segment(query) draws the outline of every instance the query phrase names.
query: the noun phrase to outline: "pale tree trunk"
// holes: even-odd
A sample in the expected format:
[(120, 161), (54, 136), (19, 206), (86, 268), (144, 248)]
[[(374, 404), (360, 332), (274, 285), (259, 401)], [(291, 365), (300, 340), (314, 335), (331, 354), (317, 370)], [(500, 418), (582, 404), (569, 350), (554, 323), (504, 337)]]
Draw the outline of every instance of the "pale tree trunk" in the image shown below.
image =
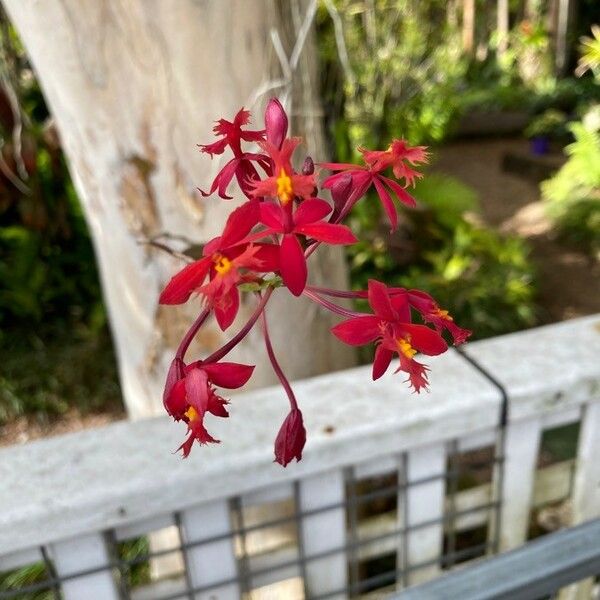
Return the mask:
[[(161, 391), (166, 369), (180, 338), (200, 308), (197, 300), (183, 308), (157, 306), (157, 297), (165, 282), (181, 265), (172, 258), (138, 242), (167, 231), (202, 244), (217, 234), (235, 203), (215, 199), (201, 200), (195, 187), (207, 188), (220, 164), (197, 152), (196, 143), (210, 141), (213, 121), (220, 116), (231, 118), (273, 74), (276, 62), (268, 30), (281, 27), (279, 3), (266, 0), (177, 0), (3, 0), (9, 15), (23, 39), (57, 125), (73, 178), (91, 230), (117, 353), (124, 399), (130, 417), (137, 418), (161, 412)], [(328, 330), (334, 321), (310, 305), (278, 290), (268, 312), (275, 345), (280, 349), (282, 365), (292, 379), (351, 365), (353, 355), (333, 339)], [(293, 78), (294, 110), (318, 116), (319, 104), (315, 73), (314, 41), (308, 37), (304, 51), (311, 64), (302, 59)], [(252, 333), (233, 357), (258, 365), (252, 383), (256, 386), (274, 382), (258, 331)], [(346, 285), (346, 269), (340, 250), (314, 257), (316, 281), (341, 286)], [(201, 333), (191, 354), (206, 354), (227, 339), (212, 321)], [(321, 120), (311, 119), (309, 131), (312, 148), (324, 149)], [(252, 310), (251, 298), (243, 307), (232, 332)], [(291, 2), (297, 10), (304, 10), (304, 2)], [(307, 92), (306, 81), (313, 82)]]

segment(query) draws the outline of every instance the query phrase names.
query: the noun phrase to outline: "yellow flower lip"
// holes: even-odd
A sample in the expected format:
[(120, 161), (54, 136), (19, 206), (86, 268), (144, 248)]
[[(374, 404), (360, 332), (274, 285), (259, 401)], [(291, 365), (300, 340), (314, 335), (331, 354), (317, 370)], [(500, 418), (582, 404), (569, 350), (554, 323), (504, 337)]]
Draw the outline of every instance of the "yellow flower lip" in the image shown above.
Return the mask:
[(283, 168), (281, 168), (279, 176), (276, 178), (277, 188), (277, 195), (283, 205), (287, 205), (293, 197), (293, 190), (292, 181)]
[(194, 407), (190, 405), (187, 410), (184, 414), (188, 419), (189, 421), (193, 421), (198, 419), (199, 415), (197, 411)]
[(232, 261), (222, 255), (218, 254), (213, 257), (214, 267), (218, 274), (222, 276), (227, 274), (231, 270), (232, 266)]
[(407, 359), (412, 359), (417, 352), (411, 345), (409, 341), (403, 338), (398, 338), (396, 341), (398, 348), (399, 352), (403, 354)]

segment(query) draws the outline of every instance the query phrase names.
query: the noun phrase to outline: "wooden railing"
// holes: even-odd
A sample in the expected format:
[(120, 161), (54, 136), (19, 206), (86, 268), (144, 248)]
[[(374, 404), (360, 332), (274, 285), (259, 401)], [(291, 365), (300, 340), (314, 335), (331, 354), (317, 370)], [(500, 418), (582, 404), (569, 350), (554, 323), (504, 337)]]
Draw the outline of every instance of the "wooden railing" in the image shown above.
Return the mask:
[[(284, 469), (273, 463), (272, 441), (285, 412), (286, 401), (277, 387), (233, 396), (230, 419), (209, 424), (222, 444), (195, 449), (187, 461), (174, 455), (182, 429), (163, 418), (109, 426), (0, 450), (0, 574), (35, 563), (45, 567), (45, 574), (24, 587), (60, 591), (64, 600), (134, 598), (238, 598), (246, 592), (284, 598), (340, 598), (397, 589), (429, 580), (465, 561), (518, 547), (539, 531), (540, 511), (558, 526), (576, 524), (600, 515), (600, 315), (469, 344), (465, 356), (453, 351), (431, 361), (431, 394), (411, 394), (396, 375), (372, 383), (367, 366), (295, 383), (310, 439), (301, 462)], [(174, 533), (175, 547), (130, 557), (124, 553), (123, 541), (139, 539), (169, 527)], [(167, 578), (160, 578), (152, 565), (175, 556)], [(6, 586), (0, 575), (0, 600), (26, 593)], [(574, 450), (548, 451), (545, 446), (550, 439)], [(135, 565), (150, 563), (150, 570), (134, 576)], [(591, 586), (589, 581), (577, 586), (579, 595)]]

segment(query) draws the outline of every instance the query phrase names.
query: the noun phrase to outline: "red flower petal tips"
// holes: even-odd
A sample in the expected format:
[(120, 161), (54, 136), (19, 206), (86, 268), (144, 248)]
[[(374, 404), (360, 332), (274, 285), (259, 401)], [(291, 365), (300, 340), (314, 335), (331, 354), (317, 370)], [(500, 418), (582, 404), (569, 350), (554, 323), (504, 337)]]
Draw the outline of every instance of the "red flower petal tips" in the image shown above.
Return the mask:
[[(263, 130), (249, 129), (250, 113), (242, 108), (231, 121), (219, 119), (213, 129), (218, 140), (199, 147), (212, 157), (230, 151), (232, 155), (217, 174), (205, 196), (214, 195), (231, 200), (228, 190), (234, 177), (247, 200), (231, 212), (221, 233), (203, 246), (202, 257), (186, 265), (169, 280), (159, 297), (160, 304), (183, 304), (196, 294), (201, 299), (199, 315), (183, 337), (167, 373), (163, 395), (164, 410), (176, 421), (184, 421), (188, 431), (179, 449), (186, 458), (195, 444), (219, 443), (205, 427), (210, 417), (228, 418), (228, 402), (217, 389), (237, 389), (248, 383), (255, 367), (222, 360), (260, 321), (270, 363), (287, 396), (290, 410), (275, 438), (275, 461), (283, 466), (301, 458), (307, 437), (302, 415), (291, 385), (279, 365), (267, 328), (266, 309), (272, 294), (289, 292), (293, 297), (302, 296), (345, 319), (331, 330), (344, 343), (355, 346), (375, 344), (372, 378), (382, 377), (396, 356), (398, 360), (397, 372), (403, 370), (415, 392), (427, 387), (427, 367), (414, 359), (418, 352), (432, 357), (448, 349), (442, 333), (450, 333), (456, 345), (465, 341), (471, 333), (455, 324), (451, 316), (423, 291), (392, 288), (370, 279), (367, 290), (352, 292), (307, 286), (310, 257), (322, 244), (349, 245), (359, 241), (343, 221), (352, 208), (372, 187), (376, 191), (393, 229), (398, 225), (397, 201), (412, 208), (416, 202), (405, 188), (422, 175), (414, 168), (428, 160), (424, 146), (411, 147), (403, 140), (393, 140), (387, 150), (359, 149), (365, 163), (361, 166), (345, 163), (320, 163), (321, 167), (334, 172), (319, 185), (312, 157), (294, 159), (301, 139), (288, 137), (288, 116), (278, 99), (271, 99), (266, 106)], [(221, 347), (202, 359), (189, 361), (185, 358), (193, 338), (212, 315), (223, 332), (232, 326), (238, 313), (243, 293), (254, 295), (247, 300), (257, 304), (245, 324)], [(359, 314), (326, 298), (367, 298), (372, 312)], [(333, 204), (319, 197), (319, 188), (330, 190)], [(421, 323), (413, 323), (413, 315), (420, 317)], [(293, 164), (303, 165), (298, 172)], [(394, 177), (383, 174), (389, 169)]]

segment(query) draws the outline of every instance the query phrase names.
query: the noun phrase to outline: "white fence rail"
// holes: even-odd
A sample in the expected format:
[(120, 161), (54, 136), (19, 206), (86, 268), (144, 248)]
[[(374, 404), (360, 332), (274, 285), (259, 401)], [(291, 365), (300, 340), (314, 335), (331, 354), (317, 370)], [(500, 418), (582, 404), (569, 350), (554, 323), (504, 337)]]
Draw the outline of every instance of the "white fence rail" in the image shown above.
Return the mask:
[[(295, 386), (310, 437), (301, 463), (282, 469), (273, 463), (272, 441), (286, 409), (285, 399), (277, 388), (236, 395), (231, 402), (231, 418), (210, 424), (222, 445), (195, 449), (185, 462), (172, 454), (183, 432), (165, 418), (119, 424), (0, 450), (0, 599), (18, 597), (1, 574), (37, 562), (46, 570), (28, 585), (33, 589), (48, 589), (66, 599), (166, 598), (344, 598), (421, 583), (467, 560), (519, 546), (545, 522), (546, 529), (600, 517), (600, 316), (595, 316), (470, 344), (465, 349), (476, 366), (454, 351), (431, 361), (431, 394), (412, 395), (397, 377), (390, 376), (371, 383), (368, 368), (359, 368), (299, 382)], [(159, 580), (145, 567), (158, 556), (148, 556), (139, 538), (166, 528), (176, 531), (171, 555), (181, 556), (182, 571)], [(564, 598), (584, 597), (590, 581), (564, 592)], [(504, 398), (508, 399), (507, 425), (499, 426)], [(574, 423), (582, 423), (553, 436), (548, 431)], [(132, 540), (137, 540), (138, 554), (132, 558)], [(545, 448), (552, 439), (559, 449)]]

